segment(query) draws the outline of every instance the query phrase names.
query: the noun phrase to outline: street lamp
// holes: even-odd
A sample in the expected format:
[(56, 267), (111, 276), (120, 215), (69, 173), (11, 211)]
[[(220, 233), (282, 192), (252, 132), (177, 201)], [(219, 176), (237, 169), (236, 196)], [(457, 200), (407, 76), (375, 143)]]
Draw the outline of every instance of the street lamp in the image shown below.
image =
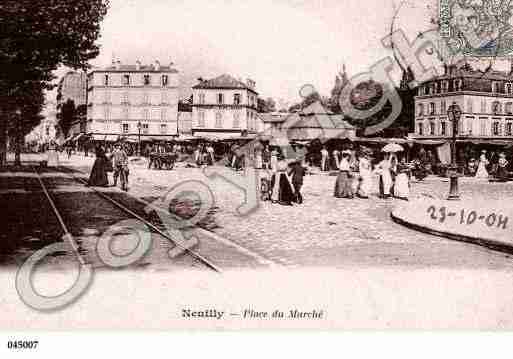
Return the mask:
[(21, 164), (21, 147), (22, 125), (22, 112), (20, 108), (17, 108), (15, 112), (17, 118), (16, 119), (16, 125), (15, 154), (15, 166), (20, 166)]
[(141, 154), (141, 123), (139, 120), (137, 124), (138, 132), (138, 155), (140, 158)]
[(451, 165), (449, 169), (450, 185), (450, 190), (448, 200), (459, 200), (460, 198), (458, 186), (458, 171), (456, 153), (456, 139), (458, 128), (458, 124), (462, 114), (461, 108), (457, 104), (456, 102), (452, 102), (454, 103), (448, 107), (447, 114), (449, 119), (452, 123), (452, 130), (451, 153)]

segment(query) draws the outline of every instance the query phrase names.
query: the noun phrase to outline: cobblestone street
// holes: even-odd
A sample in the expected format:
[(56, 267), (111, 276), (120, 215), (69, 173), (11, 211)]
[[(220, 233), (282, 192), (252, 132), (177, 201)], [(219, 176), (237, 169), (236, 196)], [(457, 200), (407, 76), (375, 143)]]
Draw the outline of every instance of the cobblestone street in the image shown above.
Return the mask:
[[(277, 263), (288, 265), (332, 266), (339, 267), (358, 265), (370, 266), (403, 265), (414, 267), (437, 266), (450, 267), (462, 267), (513, 268), (510, 255), (494, 251), (478, 246), (418, 232), (394, 223), (390, 218), (391, 210), (403, 201), (393, 199), (381, 200), (374, 193), (370, 199), (339, 199), (332, 197), (335, 177), (322, 174), (306, 176), (303, 191), (305, 204), (288, 207), (261, 201), (257, 210), (246, 216), (237, 216), (236, 209), (244, 202), (243, 192), (223, 179), (209, 180), (200, 169), (184, 167), (179, 163), (172, 171), (149, 170), (143, 165), (132, 165), (129, 193), (142, 198), (154, 198), (164, 195), (168, 189), (183, 181), (196, 180), (204, 182), (214, 192), (216, 204), (220, 209), (215, 216), (218, 226), (214, 232), (224, 238)], [(461, 182), (462, 197), (483, 198), (502, 198), (513, 195), (513, 184), (491, 183), (465, 178)], [(444, 197), (448, 189), (448, 179), (429, 177), (422, 182), (412, 182), (412, 196)], [(66, 165), (77, 166), (87, 172), (94, 159), (75, 156)]]

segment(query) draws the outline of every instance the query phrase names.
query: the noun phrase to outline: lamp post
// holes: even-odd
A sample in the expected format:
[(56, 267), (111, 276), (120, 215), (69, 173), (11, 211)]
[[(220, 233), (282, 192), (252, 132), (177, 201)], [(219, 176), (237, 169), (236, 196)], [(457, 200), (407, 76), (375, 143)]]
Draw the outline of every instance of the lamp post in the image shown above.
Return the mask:
[(447, 114), (449, 119), (452, 123), (452, 130), (451, 153), (451, 165), (449, 169), (450, 185), (450, 189), (449, 193), (448, 200), (459, 200), (460, 198), (458, 186), (458, 171), (456, 153), (456, 139), (458, 128), (458, 124), (462, 114), (461, 108), (454, 101), (453, 104), (448, 107)]
[(137, 151), (139, 158), (141, 155), (141, 123), (139, 120), (137, 124), (138, 132), (138, 151)]

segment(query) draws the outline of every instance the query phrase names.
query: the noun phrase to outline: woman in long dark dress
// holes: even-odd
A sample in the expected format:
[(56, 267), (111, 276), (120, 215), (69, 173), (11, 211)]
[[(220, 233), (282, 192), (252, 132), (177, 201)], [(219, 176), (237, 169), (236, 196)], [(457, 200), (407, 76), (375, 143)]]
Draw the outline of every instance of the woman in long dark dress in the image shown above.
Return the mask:
[(107, 168), (107, 164), (108, 160), (105, 155), (104, 149), (100, 145), (96, 150), (96, 158), (91, 171), (90, 177), (88, 181), (88, 186), (103, 187), (107, 187), (108, 185)]

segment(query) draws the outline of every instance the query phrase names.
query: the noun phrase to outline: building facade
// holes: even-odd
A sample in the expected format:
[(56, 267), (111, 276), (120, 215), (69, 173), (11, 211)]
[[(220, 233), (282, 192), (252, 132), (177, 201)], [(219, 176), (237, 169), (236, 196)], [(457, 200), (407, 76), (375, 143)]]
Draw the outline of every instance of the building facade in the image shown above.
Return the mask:
[(454, 66), (446, 67), (444, 74), (421, 84), (415, 97), (415, 130), (414, 134), (416, 138), (448, 138), (452, 136), (452, 124), (449, 120), (447, 114), (448, 107), (454, 103), (458, 104), (462, 111), (462, 115), (458, 125), (457, 135), (459, 139), (513, 139), (513, 72), (488, 71), (484, 72), (473, 69), (468, 65), (458, 68)]
[(230, 76), (225, 74), (210, 80), (206, 80), (200, 79), (199, 83), (193, 87), (192, 122), (192, 134), (195, 136), (203, 136), (216, 138), (220, 139), (247, 135), (257, 133), (263, 131), (263, 123), (258, 116), (257, 109), (257, 102), (258, 94), (255, 89), (255, 82), (248, 79), (245, 83)]
[(162, 65), (157, 61), (151, 65), (143, 65), (138, 61), (133, 65), (123, 65), (118, 61), (104, 69), (95, 69), (88, 74), (88, 93), (86, 133), (92, 134), (94, 139), (112, 138), (116, 136), (124, 136), (132, 139), (140, 134), (145, 138), (153, 138), (165, 139), (177, 135), (179, 86), (178, 71), (174, 68), (172, 63), (166, 66)]

